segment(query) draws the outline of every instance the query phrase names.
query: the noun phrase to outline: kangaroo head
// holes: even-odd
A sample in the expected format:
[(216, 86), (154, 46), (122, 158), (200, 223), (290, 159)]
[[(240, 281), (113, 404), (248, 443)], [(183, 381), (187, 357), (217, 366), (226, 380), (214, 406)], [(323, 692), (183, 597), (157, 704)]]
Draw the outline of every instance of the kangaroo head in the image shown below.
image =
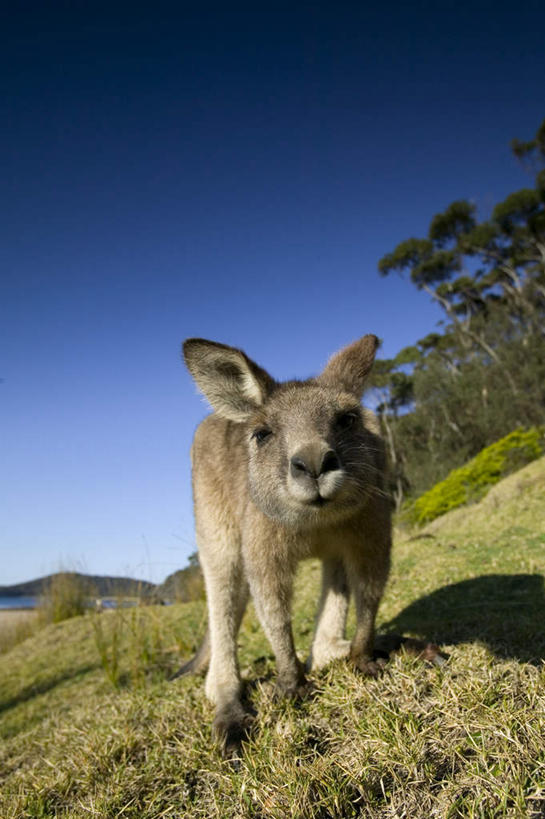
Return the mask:
[(366, 335), (332, 357), (320, 375), (305, 381), (277, 382), (240, 350), (201, 339), (188, 339), (183, 346), (185, 361), (198, 386), (218, 414), (242, 426), (247, 449), (249, 490), (254, 503), (269, 517), (291, 526), (314, 526), (352, 516), (365, 504), (378, 482), (376, 427), (360, 404), (366, 378), (372, 366), (378, 343), (374, 335)]

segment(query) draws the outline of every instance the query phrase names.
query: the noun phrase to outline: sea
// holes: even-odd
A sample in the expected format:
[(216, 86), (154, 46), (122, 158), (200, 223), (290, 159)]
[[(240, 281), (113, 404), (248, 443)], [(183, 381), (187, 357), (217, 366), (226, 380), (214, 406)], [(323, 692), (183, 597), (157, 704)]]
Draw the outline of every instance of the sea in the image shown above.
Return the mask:
[[(30, 610), (38, 607), (41, 599), (40, 596), (27, 596), (23, 595), (11, 596), (4, 596), (0, 595), (0, 611), (5, 610)], [(127, 608), (131, 608), (139, 605), (138, 599), (134, 598), (129, 598), (101, 597), (100, 600), (100, 609)], [(95, 598), (90, 598), (86, 604), (89, 609), (94, 609), (96, 606)], [(162, 605), (171, 605), (173, 600), (163, 600)]]
[(39, 600), (39, 598), (35, 596), (24, 596), (0, 596), (0, 610), (11, 609), (32, 609), (37, 607)]
[[(0, 596), (0, 611), (10, 609), (35, 609), (39, 604), (40, 600), (39, 596), (22, 596)], [(104, 609), (116, 608), (118, 605), (122, 608), (130, 608), (138, 605), (138, 601), (134, 599), (122, 599), (119, 601), (114, 598), (101, 598), (101, 608)], [(94, 600), (88, 600), (88, 607), (92, 609), (95, 605)]]

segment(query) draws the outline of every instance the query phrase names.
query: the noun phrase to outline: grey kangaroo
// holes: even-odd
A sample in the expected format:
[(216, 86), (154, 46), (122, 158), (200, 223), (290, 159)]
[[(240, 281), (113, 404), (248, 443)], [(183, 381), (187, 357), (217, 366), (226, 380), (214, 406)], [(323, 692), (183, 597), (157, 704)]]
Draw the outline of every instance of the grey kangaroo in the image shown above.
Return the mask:
[[(308, 669), (317, 669), (336, 658), (346, 657), (362, 673), (377, 676), (380, 664), (373, 657), (375, 616), (389, 572), (391, 536), (390, 504), (385, 485), (385, 457), (377, 419), (359, 403), (377, 348), (377, 337), (368, 334), (333, 356), (319, 376), (303, 381), (277, 382), (239, 349), (197, 338), (184, 341), (183, 352), (189, 371), (214, 410), (197, 428), (192, 449), (193, 485), (197, 543), (205, 581), (208, 606), (208, 633), (195, 658), (177, 672), (202, 671), (208, 666), (205, 691), (216, 707), (214, 731), (228, 753), (238, 748), (250, 721), (242, 702), (236, 640), (249, 595), (277, 660), (277, 692), (291, 697), (303, 691), (306, 672), (295, 651), (290, 612), (293, 577), (298, 561), (314, 556), (322, 559), (322, 589)], [(344, 638), (350, 591), (355, 598), (357, 625), (351, 643)]]

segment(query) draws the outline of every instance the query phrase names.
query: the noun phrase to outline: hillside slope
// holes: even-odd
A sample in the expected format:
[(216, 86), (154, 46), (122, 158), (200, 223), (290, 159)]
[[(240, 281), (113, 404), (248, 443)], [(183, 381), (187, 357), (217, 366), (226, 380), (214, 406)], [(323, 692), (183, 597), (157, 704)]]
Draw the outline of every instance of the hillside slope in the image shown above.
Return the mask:
[[(5, 655), (0, 671), (0, 816), (6, 819), (29, 817), (170, 817), (320, 817), (541, 817), (545, 800), (545, 593), (545, 458), (502, 481), (480, 504), (453, 512), (429, 525), (417, 539), (396, 538), (392, 575), (379, 615), (379, 627), (438, 641), (451, 657), (442, 669), (403, 655), (392, 659), (381, 680), (362, 679), (341, 661), (315, 677), (316, 695), (298, 704), (270, 699), (274, 668), (270, 651), (252, 610), (247, 613), (240, 638), (242, 672), (252, 684), (248, 693), (257, 713), (254, 732), (238, 769), (223, 761), (210, 739), (211, 707), (204, 698), (202, 678), (184, 678), (169, 683), (165, 677), (195, 648), (206, 622), (203, 603), (89, 615), (44, 629)], [(310, 561), (298, 575), (294, 621), (298, 650), (309, 651), (320, 566)]]
[(545, 533), (545, 517), (543, 503), (545, 496), (545, 457), (542, 457), (507, 477), (491, 488), (484, 498), (477, 505), (456, 509), (451, 511), (426, 526), (425, 531), (429, 533), (453, 532), (479, 534), (477, 533), (498, 534), (514, 525), (534, 530), (540, 533)]

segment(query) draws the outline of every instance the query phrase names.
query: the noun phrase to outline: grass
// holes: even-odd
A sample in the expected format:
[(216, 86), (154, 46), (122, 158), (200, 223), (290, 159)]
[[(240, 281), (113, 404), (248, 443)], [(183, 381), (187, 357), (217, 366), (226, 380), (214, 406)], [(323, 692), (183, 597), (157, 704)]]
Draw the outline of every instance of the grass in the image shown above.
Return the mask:
[[(0, 815), (3, 819), (95, 817), (178, 818), (183, 817), (341, 819), (345, 817), (545, 817), (545, 598), (543, 580), (545, 565), (545, 459), (540, 459), (501, 482), (479, 504), (449, 513), (413, 535), (401, 534), (396, 538), (392, 577), (379, 614), (379, 627), (438, 641), (451, 657), (444, 668), (430, 667), (409, 656), (396, 656), (379, 680), (362, 679), (341, 661), (315, 676), (316, 695), (298, 704), (272, 700), (274, 661), (252, 610), (246, 616), (240, 638), (241, 665), (257, 715), (255, 728), (238, 769), (222, 760), (210, 737), (211, 707), (205, 700), (201, 678), (183, 678), (169, 683), (166, 676), (195, 648), (206, 624), (203, 602), (88, 615), (49, 625), (4, 655), (0, 675)], [(309, 561), (299, 573), (293, 625), (300, 654), (309, 651), (320, 567)]]

